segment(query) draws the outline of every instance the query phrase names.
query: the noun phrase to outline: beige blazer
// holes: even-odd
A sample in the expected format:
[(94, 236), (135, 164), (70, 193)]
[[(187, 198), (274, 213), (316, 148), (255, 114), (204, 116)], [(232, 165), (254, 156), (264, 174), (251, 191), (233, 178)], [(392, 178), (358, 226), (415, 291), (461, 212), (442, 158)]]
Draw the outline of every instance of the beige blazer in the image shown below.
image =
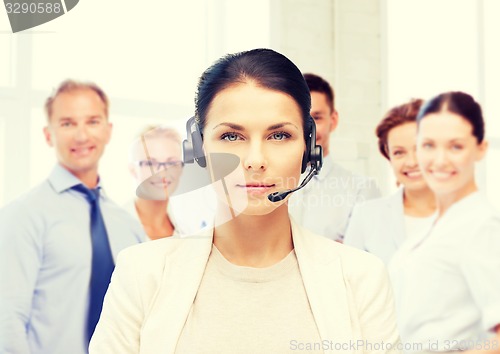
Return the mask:
[[(200, 284), (211, 249), (213, 231), (209, 230), (202, 234), (182, 239), (164, 239), (141, 244), (127, 249), (120, 253), (110, 286), (105, 298), (103, 310), (89, 348), (91, 354), (111, 353), (116, 354), (136, 353), (153, 354), (173, 353)], [(322, 342), (328, 343), (325, 353), (341, 352), (400, 352), (390, 349), (399, 346), (399, 337), (397, 332), (392, 292), (386, 271), (381, 261), (372, 255), (313, 234), (300, 227), (292, 221), (293, 242), (305, 288)]]

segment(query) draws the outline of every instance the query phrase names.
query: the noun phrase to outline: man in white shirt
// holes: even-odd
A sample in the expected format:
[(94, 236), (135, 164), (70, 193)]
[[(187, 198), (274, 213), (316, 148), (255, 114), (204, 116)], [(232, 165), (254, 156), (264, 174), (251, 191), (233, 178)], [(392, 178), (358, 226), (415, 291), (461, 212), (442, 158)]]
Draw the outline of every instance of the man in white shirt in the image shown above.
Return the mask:
[(316, 138), (317, 144), (323, 147), (323, 166), (320, 173), (313, 178), (304, 189), (293, 194), (289, 201), (289, 207), (290, 213), (299, 224), (316, 233), (341, 243), (354, 205), (365, 200), (380, 197), (380, 192), (374, 180), (364, 176), (356, 175), (334, 162), (330, 156), (329, 143), (330, 134), (336, 129), (339, 119), (334, 103), (334, 93), (329, 83), (318, 75), (308, 73), (304, 75), (311, 93), (311, 114), (316, 124)]

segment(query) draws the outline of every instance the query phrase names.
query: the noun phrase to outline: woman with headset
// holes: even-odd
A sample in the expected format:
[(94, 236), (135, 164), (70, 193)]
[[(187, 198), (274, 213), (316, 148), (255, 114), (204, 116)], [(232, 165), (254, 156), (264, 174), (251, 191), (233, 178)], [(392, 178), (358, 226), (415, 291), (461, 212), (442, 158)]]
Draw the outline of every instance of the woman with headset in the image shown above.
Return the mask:
[(397, 305), (398, 323), (402, 340), (413, 345), (420, 344), (420, 350), (437, 351), (453, 351), (458, 350), (488, 353), (500, 353), (500, 216), (478, 190), (474, 177), (476, 163), (484, 157), (487, 149), (481, 106), (469, 95), (461, 92), (447, 92), (434, 97), (423, 106), (418, 115), (417, 157), (422, 172), (429, 186), (436, 196), (438, 213), (430, 232), (419, 237), (406, 240), (396, 253), (389, 265)]
[(222, 178), (218, 192), (219, 206), (213, 230), (183, 239), (164, 239), (126, 250), (120, 256), (105, 300), (102, 314), (90, 346), (90, 353), (285, 353), (306, 350), (311, 353), (356, 352), (397, 352), (399, 338), (396, 329), (391, 288), (383, 264), (373, 256), (308, 232), (289, 218), (287, 202), (289, 192), (298, 186), (301, 173), (311, 164), (310, 178), (321, 166), (321, 148), (315, 145), (315, 127), (310, 115), (310, 93), (300, 70), (287, 57), (268, 49), (257, 49), (223, 57), (205, 71), (199, 81), (196, 99), (196, 120), (188, 125), (195, 160), (216, 176), (218, 167), (213, 157), (219, 154), (234, 154), (239, 160), (238, 168)]
[(430, 228), (433, 220), (436, 207), (434, 194), (427, 184), (418, 165), (416, 157), (417, 114), (423, 102), (419, 98), (390, 109), (376, 128), (380, 153), (389, 161), (397, 182), (400, 187), (396, 192), (386, 197), (367, 201), (359, 204), (354, 207), (348, 226), (344, 240), (344, 244), (368, 251), (383, 260), (386, 265), (397, 250), (406, 239), (417, 237)]

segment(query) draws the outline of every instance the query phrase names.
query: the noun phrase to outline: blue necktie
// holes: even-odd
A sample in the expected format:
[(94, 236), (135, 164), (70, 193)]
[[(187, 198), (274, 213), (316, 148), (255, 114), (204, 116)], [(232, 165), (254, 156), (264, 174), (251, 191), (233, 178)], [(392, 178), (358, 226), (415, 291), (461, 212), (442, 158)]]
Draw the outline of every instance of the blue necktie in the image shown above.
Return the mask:
[(101, 313), (104, 296), (107, 290), (114, 268), (114, 264), (106, 229), (99, 205), (99, 189), (89, 189), (80, 184), (71, 188), (85, 195), (91, 206), (91, 221), (90, 225), (92, 249), (92, 260), (90, 286), (90, 298), (87, 322), (87, 340), (90, 341)]

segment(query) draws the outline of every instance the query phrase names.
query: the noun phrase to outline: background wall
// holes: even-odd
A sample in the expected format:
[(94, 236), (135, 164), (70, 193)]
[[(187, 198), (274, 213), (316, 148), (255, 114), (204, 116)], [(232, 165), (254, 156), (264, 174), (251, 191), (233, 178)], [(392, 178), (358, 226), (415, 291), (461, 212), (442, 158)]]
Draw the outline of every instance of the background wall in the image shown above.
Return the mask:
[(60, 81), (68, 77), (95, 81), (107, 91), (111, 98), (111, 118), (114, 124), (113, 138), (101, 163), (101, 172), (109, 194), (120, 203), (132, 197), (133, 191), (127, 168), (127, 150), (136, 133), (146, 124), (161, 123), (176, 126), (184, 136), (184, 121), (192, 115), (194, 94), (197, 78), (208, 65), (223, 54), (258, 47), (271, 47), (288, 56), (304, 71), (322, 75), (334, 85), (341, 123), (332, 137), (332, 156), (351, 170), (375, 177), (385, 194), (391, 191), (395, 185), (386, 164), (377, 151), (373, 130), (386, 109), (414, 97), (427, 98), (441, 90), (457, 89), (469, 91), (483, 104), (492, 149), (478, 172), (479, 181), (494, 202), (500, 191), (495, 182), (500, 178), (500, 170), (493, 161), (500, 161), (500, 139), (499, 106), (495, 102), (495, 92), (500, 92), (499, 52), (496, 43), (500, 34), (500, 2), (493, 0), (313, 0), (193, 0), (183, 1), (145, 0), (140, 2), (128, 0), (82, 0), (71, 12), (47, 24), (16, 34), (11, 33), (6, 13), (0, 10), (0, 206), (44, 180), (55, 162), (53, 150), (46, 146), (41, 130), (45, 122), (42, 107), (45, 99)]
[(368, 174), (385, 181), (387, 173), (386, 166), (370, 159), (370, 151), (376, 148), (373, 132), (375, 124), (381, 113), (382, 105), (382, 63), (381, 20), (382, 2), (375, 0), (336, 1), (328, 0), (313, 1), (295, 0), (282, 0), (274, 2), (272, 46), (286, 54), (305, 72), (311, 72), (321, 75), (332, 84), (336, 97), (336, 105), (341, 122), (331, 138), (332, 157), (346, 167), (359, 173)]

